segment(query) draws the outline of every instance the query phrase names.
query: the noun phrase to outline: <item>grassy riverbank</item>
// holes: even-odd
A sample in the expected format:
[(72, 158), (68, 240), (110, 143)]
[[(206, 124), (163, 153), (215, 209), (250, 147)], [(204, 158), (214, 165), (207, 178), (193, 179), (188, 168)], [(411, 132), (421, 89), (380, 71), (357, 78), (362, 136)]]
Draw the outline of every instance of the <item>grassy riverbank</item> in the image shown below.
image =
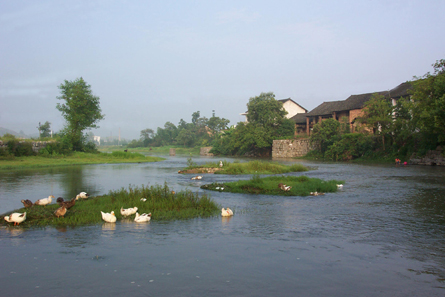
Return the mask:
[(38, 156), (16, 157), (4, 160), (0, 160), (0, 170), (28, 168), (47, 167), (57, 166), (80, 165), (89, 164), (124, 163), (130, 163), (153, 162), (164, 160), (165, 159), (159, 157), (145, 156), (141, 154), (121, 151), (110, 153), (91, 153), (75, 152), (70, 155), (62, 155), (47, 157)]
[[(199, 217), (210, 217), (219, 213), (219, 206), (211, 200), (209, 196), (205, 194), (199, 195), (188, 190), (175, 193), (165, 184), (164, 186), (157, 185), (153, 186), (132, 186), (127, 189), (123, 188), (119, 190), (111, 191), (107, 195), (99, 196), (77, 201), (75, 205), (66, 212), (65, 217), (58, 218), (54, 215), (54, 211), (59, 208), (59, 204), (53, 204), (46, 206), (33, 206), (29, 208), (22, 208), (11, 212), (27, 213), (26, 219), (20, 226), (27, 227), (36, 226), (40, 227), (49, 226), (75, 226), (97, 224), (104, 223), (101, 216), (101, 211), (108, 213), (114, 211), (118, 221), (123, 220), (134, 223), (135, 214), (125, 218), (120, 214), (121, 207), (125, 208), (138, 207), (138, 213), (152, 213), (152, 219), (157, 221), (164, 220), (172, 220), (189, 219)], [(12, 223), (8, 223), (1, 217), (0, 225), (12, 225)], [(146, 201), (140, 201), (144, 197)]]
[[(262, 178), (255, 174), (250, 180), (244, 180), (220, 184), (222, 183), (214, 183), (201, 186), (202, 189), (235, 193), (263, 194), (268, 195), (299, 196), (307, 196), (314, 192), (321, 193), (329, 193), (336, 192), (338, 189), (337, 184), (343, 184), (345, 181), (333, 180), (325, 181), (315, 178), (310, 178), (306, 176), (274, 176)], [(280, 182), (292, 188), (288, 191), (285, 191), (279, 188)]]
[[(188, 167), (183, 170), (183, 173), (206, 173), (210, 171), (216, 174), (280, 174), (292, 172), (299, 172), (308, 171), (309, 169), (305, 166), (301, 164), (297, 163), (290, 165), (290, 166), (278, 163), (272, 162), (267, 162), (255, 160), (243, 163), (238, 162), (232, 163), (224, 161), (222, 167), (219, 166), (219, 162), (209, 162), (203, 165), (190, 164)], [(215, 171), (208, 169), (216, 169)]]

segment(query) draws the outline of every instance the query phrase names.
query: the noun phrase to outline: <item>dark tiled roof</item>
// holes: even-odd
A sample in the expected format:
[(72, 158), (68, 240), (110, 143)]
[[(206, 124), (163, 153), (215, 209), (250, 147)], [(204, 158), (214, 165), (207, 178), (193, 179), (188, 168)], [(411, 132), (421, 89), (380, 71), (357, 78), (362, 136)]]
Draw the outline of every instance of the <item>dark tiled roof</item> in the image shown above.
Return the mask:
[(382, 91), (384, 92), (365, 93), (367, 94), (352, 95), (346, 99), (342, 110), (350, 110), (359, 109), (363, 108), (365, 103), (371, 99), (374, 94), (386, 96), (388, 92), (386, 91)]
[(409, 92), (413, 87), (411, 83), (412, 82), (405, 82), (390, 90), (389, 93), (390, 98), (394, 98), (394, 99), (407, 96), (411, 95), (409, 93)]
[(295, 115), (291, 118), (289, 119), (293, 120), (296, 124), (306, 124), (306, 117), (307, 113), (300, 113)]
[(278, 101), (283, 103), (283, 104), (287, 101), (289, 100), (293, 102), (293, 103), (297, 105), (301, 108), (305, 110), (305, 112), (309, 111), (303, 107), (299, 104), (294, 101), (290, 98), (286, 98), (288, 99), (281, 99), (276, 101)]
[(345, 100), (341, 100), (343, 101), (338, 101), (324, 102), (308, 113), (304, 114), (307, 116), (311, 116), (328, 115), (335, 111), (344, 110), (343, 107)]
[(325, 102), (306, 114), (306, 116), (317, 116), (330, 115), (334, 112), (338, 112), (363, 108), (365, 103), (371, 99), (374, 94), (382, 95), (389, 99), (390, 98), (395, 98), (395, 99), (406, 96), (409, 96), (409, 92), (412, 88), (412, 84), (409, 82), (405, 82), (394, 88), (389, 91), (376, 92), (356, 95), (352, 95), (345, 100), (339, 101)]

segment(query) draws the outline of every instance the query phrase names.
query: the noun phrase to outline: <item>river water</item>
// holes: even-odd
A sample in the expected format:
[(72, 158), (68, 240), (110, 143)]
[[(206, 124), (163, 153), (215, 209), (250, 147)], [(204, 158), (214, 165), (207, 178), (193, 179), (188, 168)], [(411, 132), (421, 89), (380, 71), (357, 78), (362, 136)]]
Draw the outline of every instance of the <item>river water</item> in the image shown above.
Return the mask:
[[(327, 179), (345, 180), (344, 190), (318, 197), (289, 197), (211, 192), (211, 197), (223, 207), (230, 207), (236, 214), (230, 218), (215, 217), (171, 222), (159, 222), (152, 220), (148, 225), (123, 222), (74, 228), (62, 228), (24, 229), (20, 227), (0, 228), (0, 291), (2, 296), (127, 296), (402, 296), (445, 296), (445, 169), (440, 167), (362, 165), (338, 163), (318, 163), (285, 159), (285, 163), (300, 162), (314, 169), (308, 172), (292, 174)], [(205, 175), (201, 181), (190, 180), (190, 176), (177, 174), (187, 163), (186, 157), (168, 156), (165, 161), (155, 163), (75, 166), (70, 167), (0, 172), (0, 213), (21, 207), (20, 199), (38, 200), (51, 194), (68, 198), (83, 190), (93, 195), (106, 194), (109, 190), (132, 185), (150, 185), (167, 183), (175, 191), (186, 189), (203, 192), (198, 186), (215, 181), (222, 182), (251, 178), (248, 176)], [(197, 164), (215, 160), (202, 157), (193, 159)]]

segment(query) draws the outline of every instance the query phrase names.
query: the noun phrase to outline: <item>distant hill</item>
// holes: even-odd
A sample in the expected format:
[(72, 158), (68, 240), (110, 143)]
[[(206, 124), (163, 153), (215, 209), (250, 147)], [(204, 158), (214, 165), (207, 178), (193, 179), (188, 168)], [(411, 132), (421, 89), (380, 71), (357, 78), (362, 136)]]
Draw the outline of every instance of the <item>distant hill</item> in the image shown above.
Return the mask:
[(3, 136), (5, 134), (11, 134), (17, 137), (25, 138), (29, 138), (30, 137), (23, 132), (24, 131), (16, 132), (15, 131), (0, 127), (0, 136)]

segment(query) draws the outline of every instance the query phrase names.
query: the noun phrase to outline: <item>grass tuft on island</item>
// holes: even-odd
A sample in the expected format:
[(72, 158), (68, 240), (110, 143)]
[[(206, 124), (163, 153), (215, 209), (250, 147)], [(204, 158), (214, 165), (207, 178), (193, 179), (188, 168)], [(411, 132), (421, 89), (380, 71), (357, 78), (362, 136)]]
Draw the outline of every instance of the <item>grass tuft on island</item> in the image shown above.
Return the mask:
[[(334, 180), (324, 181), (317, 178), (310, 178), (306, 176), (273, 176), (261, 178), (259, 175), (255, 175), (249, 180), (243, 180), (226, 183), (214, 183), (201, 186), (202, 189), (235, 193), (261, 194), (270, 195), (297, 196), (308, 196), (315, 192), (320, 194), (336, 192), (338, 189), (337, 184), (343, 184), (345, 181)], [(290, 191), (285, 191), (279, 188), (280, 183), (284, 184), (291, 187)]]
[(245, 163), (236, 162), (232, 163), (224, 161), (222, 167), (219, 166), (219, 162), (211, 163), (207, 163), (203, 165), (196, 165), (194, 164), (186, 168), (179, 173), (204, 173), (227, 174), (235, 175), (242, 174), (280, 174), (292, 172), (299, 172), (308, 171), (309, 169), (305, 166), (299, 163), (297, 163), (290, 165), (286, 165), (274, 162), (267, 162), (255, 160), (256, 161), (243, 162)]
[[(101, 211), (109, 213), (114, 210), (117, 221), (124, 220), (134, 224), (134, 214), (125, 218), (120, 214), (121, 207), (126, 208), (138, 207), (138, 213), (152, 213), (152, 219), (157, 221), (166, 220), (178, 220), (189, 219), (199, 217), (209, 217), (217, 214), (220, 208), (215, 202), (210, 199), (209, 195), (194, 193), (189, 190), (186, 190), (175, 193), (165, 184), (163, 186), (158, 185), (150, 186), (131, 186), (127, 189), (123, 188), (119, 190), (110, 191), (108, 195), (99, 196), (82, 200), (78, 200), (72, 208), (68, 209), (64, 217), (57, 218), (53, 213), (60, 206), (54, 203), (46, 206), (39, 206), (35, 205), (29, 208), (22, 208), (8, 213), (1, 217), (1, 225), (13, 225), (12, 223), (8, 223), (4, 220), (4, 216), (14, 212), (22, 213), (27, 211), (26, 220), (19, 226), (28, 227), (42, 227), (51, 226), (55, 227), (66, 226), (78, 226), (104, 223), (101, 216)], [(140, 201), (144, 197), (146, 201)]]
[(119, 163), (134, 163), (155, 162), (164, 160), (164, 158), (148, 156), (144, 156), (143, 154), (120, 151), (116, 151), (111, 153), (95, 153), (75, 152), (69, 155), (39, 156), (15, 157), (11, 159), (0, 159), (0, 170), (4, 170), (28, 168), (77, 165), (96, 164)]

